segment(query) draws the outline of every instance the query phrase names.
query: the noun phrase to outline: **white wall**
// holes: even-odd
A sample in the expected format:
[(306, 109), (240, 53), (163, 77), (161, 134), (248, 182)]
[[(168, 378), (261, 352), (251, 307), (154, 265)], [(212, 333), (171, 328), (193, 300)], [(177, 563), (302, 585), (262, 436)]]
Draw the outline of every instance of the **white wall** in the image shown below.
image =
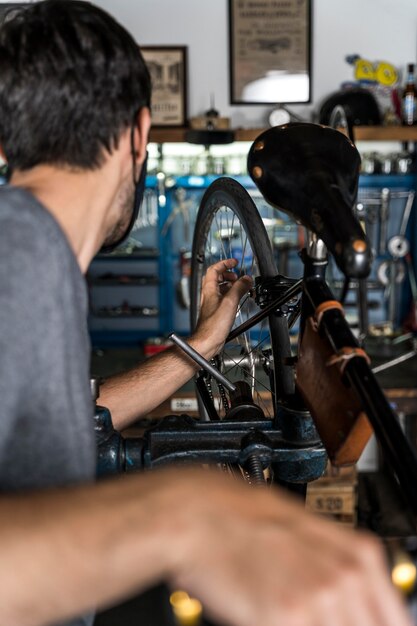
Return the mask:
[[(148, 45), (176, 44), (188, 46), (189, 62), (189, 115), (199, 115), (210, 106), (210, 93), (215, 92), (216, 107), (223, 115), (232, 116), (233, 126), (263, 126), (266, 122), (268, 113), (272, 107), (252, 106), (229, 106), (227, 0), (92, 0), (98, 5), (109, 11), (132, 32), (139, 44)], [(371, 60), (388, 60), (403, 69), (407, 63), (415, 61), (417, 56), (417, 0), (313, 0), (313, 105), (309, 107), (301, 106), (291, 107), (295, 112), (303, 115), (316, 108), (318, 104), (327, 94), (337, 89), (341, 82), (352, 78), (352, 68), (343, 60), (347, 54), (357, 53)]]

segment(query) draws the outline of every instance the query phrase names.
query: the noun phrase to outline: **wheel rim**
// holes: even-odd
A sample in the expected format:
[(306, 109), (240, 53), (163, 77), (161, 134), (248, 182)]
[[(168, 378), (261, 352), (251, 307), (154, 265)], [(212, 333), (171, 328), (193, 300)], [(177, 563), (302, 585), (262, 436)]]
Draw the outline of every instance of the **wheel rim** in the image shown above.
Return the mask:
[[(215, 362), (220, 371), (233, 382), (245, 380), (251, 390), (254, 402), (259, 405), (267, 417), (272, 418), (274, 414), (271, 385), (269, 373), (273, 367), (268, 318), (259, 324), (245, 334), (241, 335), (224, 347), (221, 353), (216, 357)], [(258, 259), (250, 236), (236, 211), (226, 204), (219, 204), (212, 212), (205, 224), (202, 239), (205, 243), (204, 248), (199, 250), (198, 260), (197, 291), (195, 295), (199, 303), (202, 279), (209, 265), (226, 258), (235, 258), (239, 261), (235, 271), (238, 275), (249, 274), (254, 280), (261, 275)], [(229, 403), (225, 390), (213, 379), (208, 379), (208, 387), (221, 418), (226, 417)], [(253, 297), (247, 294), (242, 299), (232, 328), (236, 328), (259, 310)]]

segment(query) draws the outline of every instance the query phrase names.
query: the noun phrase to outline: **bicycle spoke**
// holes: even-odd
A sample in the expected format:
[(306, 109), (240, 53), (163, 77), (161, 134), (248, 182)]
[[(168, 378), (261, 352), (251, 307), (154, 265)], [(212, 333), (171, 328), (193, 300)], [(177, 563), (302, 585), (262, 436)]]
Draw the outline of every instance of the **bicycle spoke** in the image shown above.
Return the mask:
[(234, 225), (236, 214), (232, 212), (233, 213), (232, 224), (232, 232), (234, 232)]
[(224, 212), (226, 220), (227, 230), (227, 238), (229, 249), (229, 256), (231, 253), (231, 246), (232, 234), (230, 230), (229, 223), (229, 212), (226, 207)]
[(237, 311), (237, 313), (236, 318), (245, 304), (251, 297), (250, 294), (245, 295), (239, 304)]
[[(244, 369), (247, 377), (252, 379), (252, 387), (256, 384), (258, 388), (261, 387), (264, 392), (271, 392), (270, 386), (262, 382), (262, 381), (259, 377), (254, 375), (245, 368)], [(233, 362), (233, 366), (223, 372), (227, 376), (235, 367), (239, 367), (243, 360), (247, 358), (245, 354), (240, 360), (235, 360), (233, 356), (229, 353), (225, 354), (229, 360)], [(265, 401), (260, 392), (257, 388), (253, 393), (255, 400), (258, 399), (258, 405), (260, 401), (266, 410), (266, 415), (270, 415), (270, 408)]]
[[(234, 363), (233, 367), (229, 369), (224, 372), (226, 374), (232, 370), (234, 366), (239, 366), (244, 360), (246, 358), (246, 354), (238, 361), (234, 361), (233, 357), (228, 353), (225, 353)], [(257, 343), (256, 346), (251, 349), (247, 354), (251, 355), (255, 354), (255, 351), (260, 349), (258, 348), (266, 341), (266, 337), (265, 339)]]
[[(259, 239), (259, 225), (255, 224), (254, 231), (248, 229), (248, 223), (252, 224), (257, 221), (246, 222), (246, 214), (240, 206), (240, 200), (228, 205), (227, 199), (207, 206), (207, 217), (200, 235), (200, 240), (204, 241), (203, 254), (203, 264), (199, 266), (200, 278), (211, 264), (227, 258), (236, 258), (238, 263), (234, 270), (238, 276), (249, 275), (254, 279), (261, 276), (258, 254), (262, 257), (263, 268), (268, 257), (266, 232)], [(251, 389), (254, 400), (268, 416), (273, 417), (271, 407), (274, 403), (270, 382), (273, 372), (273, 351), (271, 343), (269, 324), (267, 317), (247, 331), (236, 337), (234, 341), (224, 347), (219, 356), (219, 368), (232, 382), (245, 381)], [(233, 328), (238, 328), (260, 310), (252, 294), (247, 293), (240, 302), (234, 319)], [(215, 398), (222, 398), (224, 390), (218, 388), (217, 384), (213, 379), (210, 385)], [(219, 416), (223, 419), (227, 413), (227, 408), (221, 400)], [(274, 276), (274, 270), (268, 269), (268, 276)], [(268, 364), (268, 355), (271, 354), (271, 360)], [(249, 213), (253, 208), (248, 206)]]
[[(238, 270), (240, 275), (246, 274), (257, 275), (257, 261), (249, 243), (248, 237), (235, 213), (226, 207), (220, 207), (213, 215), (213, 226), (207, 239), (209, 248), (206, 252), (206, 256), (209, 260), (205, 265), (209, 265), (213, 260), (213, 235), (217, 234), (219, 253), (220, 259), (240, 255)], [(259, 367), (261, 346), (267, 341), (268, 337), (261, 338), (266, 329), (264, 321), (256, 331), (259, 336), (259, 341), (254, 345), (250, 332), (244, 333), (236, 339), (235, 345), (241, 348), (242, 354), (237, 357), (226, 348), (223, 354), (232, 365), (226, 369), (222, 368), (225, 374), (232, 373), (234, 369), (240, 371), (240, 377), (249, 380), (253, 395), (260, 399), (265, 407), (267, 406), (259, 392), (259, 388), (266, 392), (270, 391), (269, 386), (262, 382), (256, 374), (256, 367)], [(240, 303), (237, 311), (234, 325), (240, 325), (250, 317), (250, 307), (254, 305), (253, 299), (248, 293)], [(235, 223), (238, 222), (238, 240), (236, 244), (236, 253), (233, 249), (232, 242), (236, 240), (235, 231)], [(247, 259), (250, 255), (250, 266), (247, 265)], [(224, 357), (221, 361), (224, 365)], [(254, 390), (257, 386), (258, 391)]]
[(218, 236), (220, 243), (222, 253), (223, 251), (224, 257), (220, 256), (220, 260), (227, 257), (226, 251), (224, 247), (223, 236), (222, 238), (221, 220), (219, 225), (217, 217), (218, 217), (218, 213), (216, 213), (215, 215), (216, 229), (217, 227)]

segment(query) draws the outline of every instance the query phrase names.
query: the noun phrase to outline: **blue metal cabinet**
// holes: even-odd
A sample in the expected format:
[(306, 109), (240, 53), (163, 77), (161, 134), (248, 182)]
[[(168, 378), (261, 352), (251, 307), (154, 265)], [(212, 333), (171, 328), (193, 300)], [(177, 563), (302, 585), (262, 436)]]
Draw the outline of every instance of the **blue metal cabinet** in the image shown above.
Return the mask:
[[(368, 313), (370, 325), (381, 324), (392, 317), (393, 327), (398, 327), (406, 315), (410, 300), (409, 269), (404, 258), (393, 259), (388, 244), (393, 237), (401, 232), (402, 226), (406, 224), (404, 234), (410, 243), (412, 251), (417, 249), (415, 230), (414, 203), (412, 194), (416, 188), (416, 175), (364, 175), (360, 177), (357, 214), (369, 234), (375, 257), (368, 283)], [(180, 210), (167, 233), (167, 259), (172, 307), (168, 320), (169, 326), (167, 330), (185, 334), (189, 332), (188, 310), (181, 307), (178, 287), (180, 280), (181, 251), (191, 249), (190, 235), (198, 206), (203, 193), (215, 177), (200, 177), (192, 176), (177, 179), (172, 191), (171, 209), (177, 207), (175, 198), (179, 190), (183, 191), (182, 202), (187, 205), (191, 227), (185, 229)], [(248, 190), (258, 207), (265, 222), (272, 217), (276, 218), (273, 227), (269, 229), (279, 272), (294, 277), (301, 276), (302, 267), (298, 252), (303, 241), (304, 229), (295, 223), (285, 214), (270, 207), (261, 196), (249, 177), (236, 177)], [(353, 283), (346, 304), (346, 314), (354, 326), (358, 324), (357, 289)], [(385, 269), (385, 278), (389, 282), (392, 263), (402, 282), (396, 283), (393, 311), (390, 301), (390, 286), (382, 284), (380, 279), (381, 271)], [(327, 275), (336, 293), (340, 292), (343, 284), (343, 276), (331, 259)], [(386, 220), (381, 225), (381, 213), (386, 209)], [(404, 213), (410, 209), (409, 218), (404, 221)], [(384, 209), (383, 197), (387, 198), (387, 205)]]
[[(126, 246), (115, 254), (96, 257), (89, 270), (90, 300), (90, 330), (93, 344), (97, 346), (132, 344), (154, 337), (167, 335), (172, 331), (186, 335), (189, 331), (189, 311), (187, 305), (186, 273), (197, 210), (205, 191), (216, 176), (191, 176), (164, 177), (148, 176), (144, 202), (136, 227)], [(361, 175), (358, 203), (363, 212), (357, 212), (367, 228), (375, 251), (374, 266), (370, 277), (368, 295), (370, 324), (379, 324), (389, 317), (387, 287), (380, 283), (378, 276), (382, 264), (390, 265), (392, 258), (387, 248), (380, 250), (378, 244), (381, 233), (380, 219), (382, 190), (389, 189), (389, 202), (385, 238), (386, 242), (399, 233), (409, 190), (416, 190), (416, 175)], [(303, 238), (303, 229), (284, 214), (271, 207), (263, 199), (248, 176), (236, 176), (252, 196), (264, 218), (275, 218), (270, 233), (280, 272), (296, 278), (302, 271), (298, 251)], [(400, 285), (395, 314), (397, 325), (406, 314), (410, 299), (408, 272), (404, 259), (399, 259), (405, 277)], [(405, 235), (411, 244), (411, 251), (417, 250), (414, 210), (413, 206)], [(353, 287), (347, 302), (346, 312), (354, 324), (357, 318), (356, 291)], [(337, 293), (344, 279), (332, 262), (329, 268), (329, 277), (333, 282)], [(374, 231), (370, 232), (370, 217), (374, 214)]]
[(160, 225), (169, 209), (159, 196), (158, 181), (155, 176), (148, 176), (144, 198), (137, 222), (127, 242), (112, 254), (104, 255), (99, 254), (91, 263), (87, 276), (89, 288), (90, 302), (89, 329), (93, 345), (100, 348), (109, 345), (132, 345), (148, 338), (162, 335), (166, 326), (166, 319), (169, 313), (169, 308), (161, 294), (165, 294), (166, 270), (164, 241), (160, 238)]
[[(415, 262), (416, 239), (415, 232), (415, 203), (414, 196), (417, 183), (415, 174), (408, 175), (381, 175), (361, 176), (358, 198), (358, 207), (362, 207), (362, 219), (374, 251), (374, 259), (372, 271), (368, 280), (369, 323), (380, 324), (386, 320), (394, 330), (400, 328), (407, 314), (411, 299), (410, 284), (411, 275), (414, 271), (414, 266), (409, 264)], [(406, 249), (401, 246), (399, 236), (404, 236), (409, 246), (411, 255), (403, 256)], [(361, 220), (361, 210), (357, 214)]]

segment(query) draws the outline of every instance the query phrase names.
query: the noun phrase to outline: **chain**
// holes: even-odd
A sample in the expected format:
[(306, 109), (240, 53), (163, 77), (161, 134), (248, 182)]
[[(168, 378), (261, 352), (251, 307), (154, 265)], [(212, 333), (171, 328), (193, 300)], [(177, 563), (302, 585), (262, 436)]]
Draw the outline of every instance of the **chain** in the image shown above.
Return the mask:
[(227, 414), (229, 410), (229, 404), (227, 396), (224, 388), (222, 384), (218, 382), (218, 385), (220, 396), (225, 412), (225, 414)]
[[(227, 414), (229, 410), (229, 404), (225, 389), (223, 385), (219, 382), (217, 382), (220, 397), (225, 414)], [(214, 400), (212, 384), (212, 376), (207, 376), (205, 383), (207, 388), (208, 393), (213, 403), (214, 403)], [(215, 367), (218, 367), (218, 364), (215, 359), (211, 359), (210, 363)]]

